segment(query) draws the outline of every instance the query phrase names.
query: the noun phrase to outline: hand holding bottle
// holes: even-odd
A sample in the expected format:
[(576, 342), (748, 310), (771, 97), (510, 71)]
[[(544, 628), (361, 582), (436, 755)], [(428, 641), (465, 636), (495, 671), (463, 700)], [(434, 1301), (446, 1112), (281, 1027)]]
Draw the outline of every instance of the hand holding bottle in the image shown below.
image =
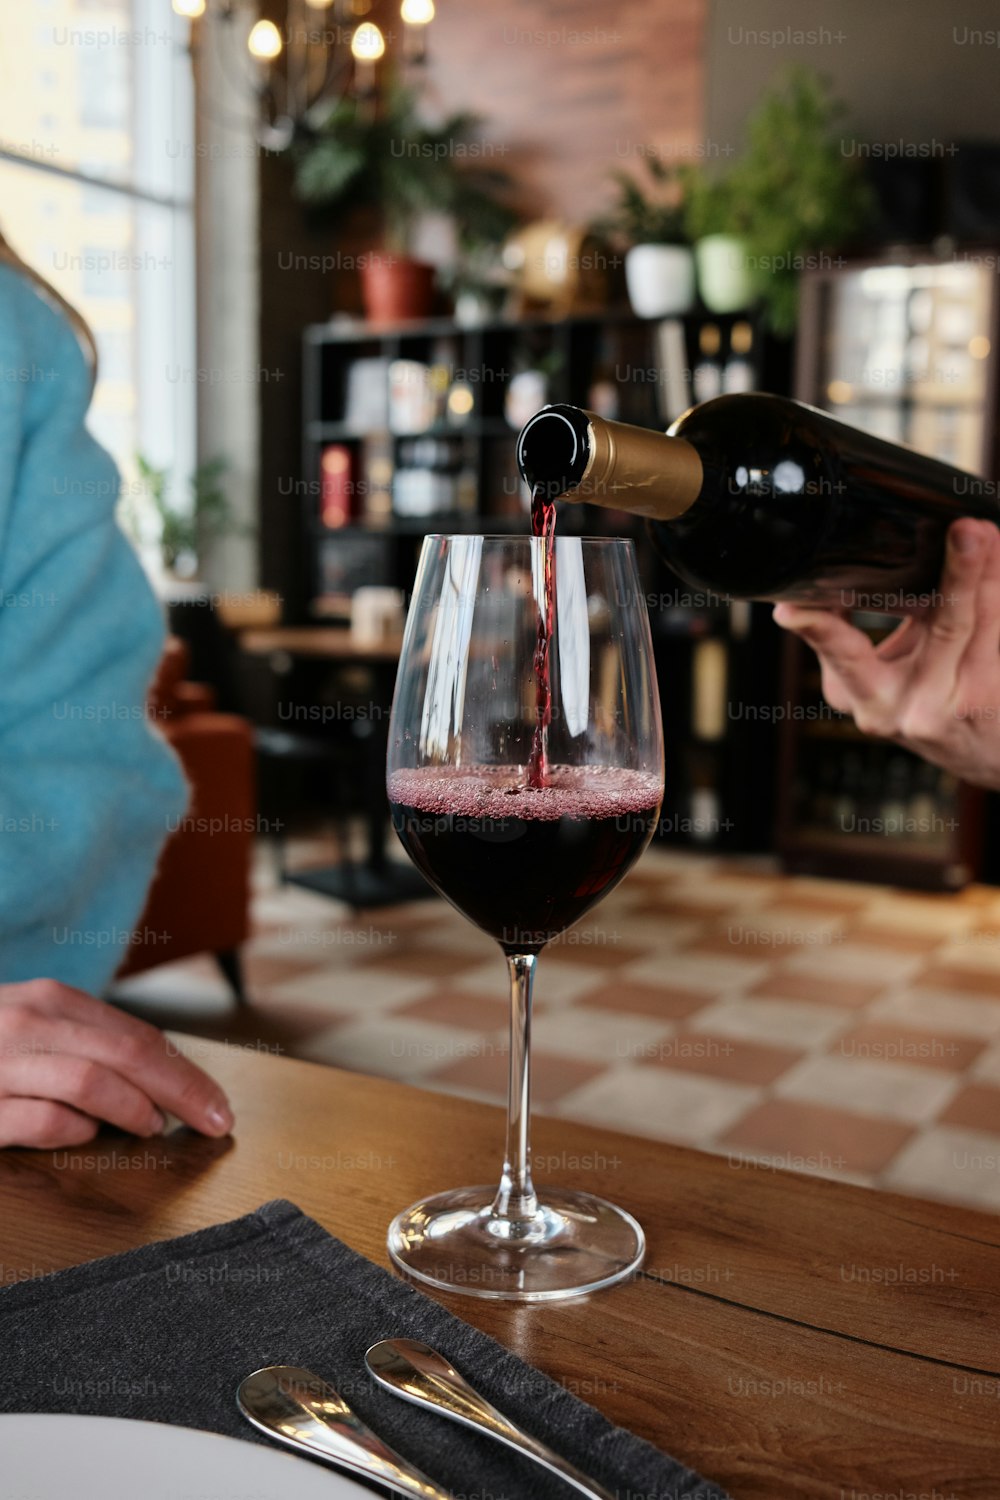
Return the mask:
[(934, 605), (922, 615), (909, 617), (878, 646), (838, 612), (783, 603), (774, 609), (775, 622), (797, 634), (816, 651), (821, 661), (823, 692), (832, 709), (851, 714), (862, 732), (893, 740), (968, 782), (1000, 790), (1000, 532), (992, 522), (963, 518), (949, 528), (944, 570)]

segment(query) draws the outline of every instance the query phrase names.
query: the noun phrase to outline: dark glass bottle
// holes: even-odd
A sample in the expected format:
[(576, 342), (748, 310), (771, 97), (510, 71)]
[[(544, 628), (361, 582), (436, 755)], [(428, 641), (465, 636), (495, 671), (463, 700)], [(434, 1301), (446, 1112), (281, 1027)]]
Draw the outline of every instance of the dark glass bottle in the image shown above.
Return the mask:
[(774, 395), (746, 393), (721, 396), (689, 410), (664, 434), (607, 421), (572, 405), (546, 406), (522, 428), (516, 452), (523, 479), (546, 493), (629, 511), (647, 517), (655, 547), (670, 566), (693, 587), (725, 596), (805, 602), (905, 614), (931, 602), (940, 576), (947, 526), (963, 514), (1000, 521), (996, 486), (909, 449), (877, 439), (811, 407)]

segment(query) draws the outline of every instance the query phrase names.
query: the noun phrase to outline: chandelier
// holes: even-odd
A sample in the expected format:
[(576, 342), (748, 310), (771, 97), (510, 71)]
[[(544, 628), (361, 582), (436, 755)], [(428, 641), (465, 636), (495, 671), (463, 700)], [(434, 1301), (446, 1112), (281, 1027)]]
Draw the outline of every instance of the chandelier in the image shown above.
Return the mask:
[[(285, 0), (282, 24), (266, 18), (252, 19), (257, 9), (256, 0), (171, 0), (174, 12), (192, 23), (192, 49), (195, 45), (198, 23), (207, 15), (231, 26), (247, 25), (244, 84), (257, 99), (257, 140), (270, 151), (284, 151), (298, 134), (319, 128), (340, 98), (352, 93), (361, 98), (375, 95), (377, 62), (386, 54), (387, 38), (378, 24), (366, 18), (373, 0)], [(402, 60), (419, 64), (426, 58), (426, 30), (435, 13), (434, 0), (402, 0), (399, 11), (402, 28)]]

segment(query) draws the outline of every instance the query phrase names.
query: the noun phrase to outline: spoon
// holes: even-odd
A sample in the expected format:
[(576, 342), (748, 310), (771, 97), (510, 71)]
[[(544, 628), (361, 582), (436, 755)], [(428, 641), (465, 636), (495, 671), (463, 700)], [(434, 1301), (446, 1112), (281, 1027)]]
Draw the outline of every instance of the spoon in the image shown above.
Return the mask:
[(366, 1353), (366, 1364), (371, 1374), (380, 1384), (403, 1398), (447, 1416), (462, 1424), (484, 1432), (550, 1470), (591, 1500), (616, 1500), (610, 1492), (586, 1477), (544, 1444), (532, 1437), (495, 1408), (466, 1381), (444, 1356), (422, 1342), (406, 1339), (392, 1339), (375, 1343)]
[(282, 1365), (261, 1368), (241, 1381), (236, 1398), (242, 1414), (256, 1427), (289, 1446), (306, 1452), (350, 1473), (378, 1481), (392, 1492), (425, 1500), (452, 1500), (449, 1495), (377, 1437), (357, 1416), (334, 1388), (306, 1368)]

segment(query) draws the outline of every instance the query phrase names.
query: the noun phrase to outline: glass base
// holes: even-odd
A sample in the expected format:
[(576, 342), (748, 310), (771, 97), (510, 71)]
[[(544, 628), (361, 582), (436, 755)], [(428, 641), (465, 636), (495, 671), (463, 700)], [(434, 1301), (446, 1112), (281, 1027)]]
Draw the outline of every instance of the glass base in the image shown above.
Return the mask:
[(479, 1186), (442, 1193), (413, 1204), (393, 1220), (388, 1233), (388, 1249), (394, 1264), (414, 1279), (437, 1288), (476, 1297), (528, 1302), (585, 1295), (625, 1279), (639, 1268), (646, 1248), (643, 1230), (631, 1215), (602, 1199), (583, 1192), (544, 1188), (537, 1214), (527, 1221), (516, 1221), (493, 1214), (496, 1186)]

